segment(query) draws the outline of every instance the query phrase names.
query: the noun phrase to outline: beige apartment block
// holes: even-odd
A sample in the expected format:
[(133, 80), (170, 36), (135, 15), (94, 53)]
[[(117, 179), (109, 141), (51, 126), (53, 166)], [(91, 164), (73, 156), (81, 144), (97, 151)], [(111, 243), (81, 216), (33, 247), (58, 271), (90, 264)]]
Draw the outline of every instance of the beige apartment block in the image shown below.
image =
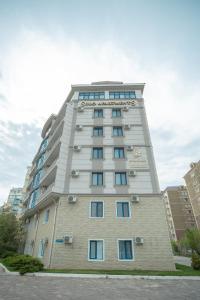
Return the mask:
[(184, 179), (186, 183), (187, 188), (192, 206), (193, 208), (195, 218), (196, 220), (197, 226), (200, 230), (200, 161), (189, 164), (191, 165), (190, 166), (190, 170), (185, 174)]
[(25, 201), (26, 209), (24, 216), (27, 234), (26, 238), (25, 253), (40, 257), (47, 268), (100, 269), (144, 269), (175, 270), (174, 266), (164, 205), (161, 198), (144, 104), (143, 93), (144, 83), (127, 83), (106, 81), (89, 84), (72, 85), (70, 93), (57, 115), (51, 115), (44, 125), (42, 132), (42, 142), (33, 160)]
[(183, 237), (186, 230), (187, 229), (196, 227), (196, 222), (194, 216), (192, 207), (187, 190), (185, 186), (179, 185), (181, 186), (172, 186), (168, 187), (164, 190), (162, 194), (166, 212), (168, 227), (170, 235), (170, 239), (175, 241), (179, 240)]

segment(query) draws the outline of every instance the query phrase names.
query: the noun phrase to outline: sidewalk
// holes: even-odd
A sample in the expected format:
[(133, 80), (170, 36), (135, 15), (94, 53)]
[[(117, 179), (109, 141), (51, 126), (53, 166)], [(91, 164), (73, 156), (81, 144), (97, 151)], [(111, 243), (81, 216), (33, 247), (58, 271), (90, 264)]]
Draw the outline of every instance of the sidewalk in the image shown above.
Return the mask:
[(179, 264), (187, 266), (191, 266), (191, 258), (190, 257), (178, 256), (174, 256), (174, 262)]

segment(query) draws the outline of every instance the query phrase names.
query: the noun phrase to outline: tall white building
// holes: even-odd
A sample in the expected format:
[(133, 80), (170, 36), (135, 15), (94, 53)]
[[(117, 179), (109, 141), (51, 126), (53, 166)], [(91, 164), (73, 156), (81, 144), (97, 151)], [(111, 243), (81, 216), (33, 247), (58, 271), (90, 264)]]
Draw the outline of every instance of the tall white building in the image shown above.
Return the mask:
[(144, 105), (143, 94), (144, 84), (131, 84), (119, 82), (109, 82), (105, 81), (90, 84), (72, 85), (70, 93), (57, 115), (51, 115), (44, 125), (42, 132), (43, 140), (34, 158), (28, 186), (29, 193), (25, 201), (27, 208), (24, 217), (26, 221), (27, 233), (25, 252), (41, 258), (45, 265), (51, 268), (122, 269), (174, 269), (173, 261), (163, 202), (161, 199)]

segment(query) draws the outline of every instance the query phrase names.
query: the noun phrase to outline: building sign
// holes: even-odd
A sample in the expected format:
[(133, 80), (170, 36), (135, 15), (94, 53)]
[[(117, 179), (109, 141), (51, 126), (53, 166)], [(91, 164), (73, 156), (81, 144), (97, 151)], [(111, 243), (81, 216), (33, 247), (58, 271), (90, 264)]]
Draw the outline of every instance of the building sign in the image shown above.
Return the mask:
[(82, 106), (80, 107), (89, 106), (117, 106), (115, 105), (124, 106), (134, 106), (136, 105), (136, 101), (134, 100), (128, 100), (124, 101), (82, 101), (79, 103), (79, 107)]

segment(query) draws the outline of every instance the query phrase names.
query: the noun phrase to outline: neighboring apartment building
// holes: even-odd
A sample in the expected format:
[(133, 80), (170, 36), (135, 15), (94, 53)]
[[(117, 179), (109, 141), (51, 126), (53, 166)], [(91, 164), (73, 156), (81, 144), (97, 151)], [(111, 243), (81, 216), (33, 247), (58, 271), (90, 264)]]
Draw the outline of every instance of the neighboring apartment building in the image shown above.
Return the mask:
[(4, 208), (8, 211), (13, 213), (17, 216), (19, 216), (21, 213), (22, 209), (22, 205), (23, 193), (22, 194), (23, 189), (21, 188), (12, 188), (9, 193), (9, 195), (6, 203), (4, 204)]
[(190, 170), (185, 174), (184, 179), (186, 183), (187, 188), (191, 203), (193, 208), (195, 218), (196, 220), (197, 226), (200, 230), (200, 160), (199, 162), (193, 163), (190, 164)]
[(163, 198), (165, 205), (168, 226), (171, 240), (180, 240), (184, 235), (186, 229), (196, 227), (196, 224), (194, 216), (193, 211), (188, 194), (186, 187), (181, 185), (182, 186), (171, 186), (166, 188), (163, 193)]
[(42, 142), (34, 158), (28, 186), (29, 193), (25, 201), (27, 208), (24, 217), (27, 229), (27, 235), (25, 253), (40, 257), (46, 266), (50, 268), (111, 269), (150, 269), (173, 270), (174, 266), (163, 202), (161, 198), (145, 111), (143, 96), (144, 84), (125, 84), (121, 82), (97, 82), (90, 84), (73, 85), (67, 98), (57, 115), (51, 115), (44, 125), (42, 132)]

